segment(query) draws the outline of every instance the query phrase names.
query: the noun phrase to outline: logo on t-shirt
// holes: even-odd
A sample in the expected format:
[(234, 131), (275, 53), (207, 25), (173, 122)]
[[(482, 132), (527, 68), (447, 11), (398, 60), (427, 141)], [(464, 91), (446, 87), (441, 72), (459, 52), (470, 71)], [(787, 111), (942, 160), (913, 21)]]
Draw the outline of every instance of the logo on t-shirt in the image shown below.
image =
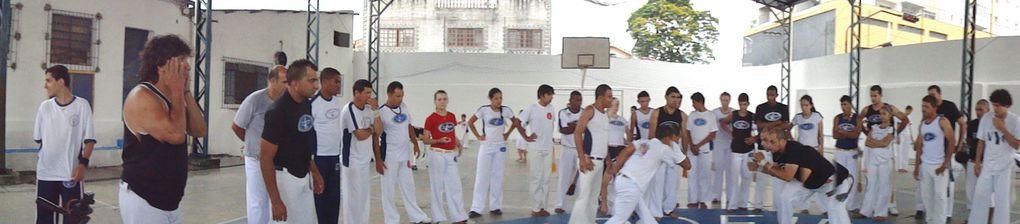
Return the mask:
[(669, 125), (677, 128), (681, 127), (680, 124), (674, 121), (665, 121), (660, 124), (660, 126), (663, 125)]
[(929, 133), (924, 133), (924, 140), (927, 141), (931, 141), (935, 139), (936, 137), (934, 133), (927, 132)]
[(401, 114), (397, 114), (393, 117), (393, 121), (396, 123), (402, 123), (407, 120), (407, 115), (400, 113)]
[(851, 123), (843, 123), (838, 125), (841, 130), (849, 132), (854, 130), (855, 129), (855, 125)]
[(338, 118), (340, 113), (340, 110), (336, 108), (332, 108), (328, 110), (327, 110), (325, 114), (325, 117), (328, 119), (332, 120)]
[(765, 115), (764, 117), (766, 121), (770, 121), (771, 122), (780, 120), (782, 118), (782, 114), (779, 112), (770, 112), (766, 114)]
[(553, 118), (553, 114), (551, 112), (547, 112), (546, 118), (549, 120), (552, 120)]
[(491, 125), (496, 126), (500, 126), (504, 125), (505, 122), (504, 119), (500, 118), (491, 118), (488, 123)]
[(701, 118), (698, 118), (694, 120), (695, 127), (696, 126), (703, 126), (708, 123), (707, 122), (705, 119)]
[(78, 126), (80, 123), (80, 115), (76, 114), (74, 114), (70, 119), (70, 123), (71, 127), (78, 127)]
[(506, 152), (506, 147), (501, 147), (500, 150), (500, 152)]
[(625, 125), (624, 122), (623, 122), (619, 120), (612, 120), (614, 121), (610, 121), (610, 124), (617, 126), (623, 126)]
[(443, 122), (445, 123), (441, 123), (438, 127), (440, 132), (443, 133), (450, 133), (456, 130), (455, 129), (456, 124), (452, 122)]
[(880, 114), (874, 114), (869, 116), (868, 117), (868, 121), (871, 123), (881, 123), (881, 118)]
[(799, 125), (799, 128), (802, 130), (810, 130), (814, 129), (815, 125), (812, 123), (807, 123)]
[(749, 122), (742, 120), (740, 120), (733, 123), (733, 127), (736, 129), (745, 130), (751, 128), (751, 126)]
[(645, 129), (649, 129), (651, 124), (650, 123), (649, 121), (645, 121), (641, 123), (641, 128)]
[(305, 114), (300, 117), (298, 123), (298, 130), (301, 132), (307, 132), (311, 130), (313, 126), (314, 119), (311, 115)]

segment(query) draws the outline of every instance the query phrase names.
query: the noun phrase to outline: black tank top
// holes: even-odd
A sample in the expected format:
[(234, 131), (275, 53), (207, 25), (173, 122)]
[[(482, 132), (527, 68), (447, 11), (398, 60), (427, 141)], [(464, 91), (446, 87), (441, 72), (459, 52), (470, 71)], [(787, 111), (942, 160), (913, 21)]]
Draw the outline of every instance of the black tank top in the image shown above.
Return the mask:
[[(123, 167), (121, 180), (127, 184), (129, 189), (147, 202), (152, 206), (165, 211), (172, 211), (177, 209), (184, 194), (187, 179), (188, 165), (188, 152), (186, 143), (176, 145), (163, 142), (154, 138), (150, 134), (134, 133), (125, 123), (125, 133), (133, 134), (124, 139), (124, 149), (122, 153)], [(170, 101), (150, 83), (141, 84), (161, 98), (169, 109)]]
[(751, 152), (754, 148), (754, 144), (746, 144), (744, 140), (752, 135), (752, 126), (754, 119), (754, 114), (748, 110), (747, 116), (740, 116), (738, 111), (731, 113), (733, 119), (729, 125), (731, 125), (733, 139), (731, 145), (731, 151), (734, 153), (746, 153)]
[[(852, 114), (849, 119), (845, 117), (843, 113), (839, 115), (837, 115), (838, 119), (837, 127), (842, 130), (847, 132), (851, 132), (855, 130), (858, 119), (858, 114)], [(835, 146), (840, 149), (850, 150), (858, 148), (858, 139), (854, 138), (842, 138), (836, 140)]]
[[(881, 121), (880, 112), (878, 109), (874, 109), (872, 105), (868, 105), (866, 109), (865, 116), (866, 125), (862, 128), (866, 130), (870, 129), (870, 127), (877, 124), (881, 124)], [(894, 118), (892, 122), (891, 121), (892, 126), (896, 127), (895, 120)], [(885, 106), (889, 106), (889, 104), (885, 103), (882, 104)]]
[[(660, 125), (666, 123), (672, 123), (672, 125), (677, 125), (674, 127), (680, 128), (683, 121), (680, 109), (678, 109), (671, 114), (666, 112), (666, 107), (660, 107), (658, 110), (658, 119), (656, 125)], [(655, 133), (649, 133), (650, 136), (655, 136)]]

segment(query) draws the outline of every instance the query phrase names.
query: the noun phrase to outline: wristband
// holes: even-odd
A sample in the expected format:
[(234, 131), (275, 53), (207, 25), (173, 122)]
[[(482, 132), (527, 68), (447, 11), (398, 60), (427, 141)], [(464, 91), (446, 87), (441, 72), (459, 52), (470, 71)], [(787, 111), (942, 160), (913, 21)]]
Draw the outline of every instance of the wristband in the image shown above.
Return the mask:
[(88, 158), (85, 158), (81, 156), (79, 156), (78, 159), (78, 163), (82, 165), (88, 166), (90, 161)]

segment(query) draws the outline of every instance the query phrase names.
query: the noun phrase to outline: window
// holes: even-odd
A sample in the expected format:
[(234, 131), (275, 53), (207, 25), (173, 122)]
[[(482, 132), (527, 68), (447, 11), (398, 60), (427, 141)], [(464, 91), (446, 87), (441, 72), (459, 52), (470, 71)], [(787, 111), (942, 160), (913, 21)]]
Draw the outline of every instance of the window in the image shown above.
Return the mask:
[(474, 48), (483, 47), (483, 28), (449, 28), (447, 32), (447, 47), (462, 48)]
[(416, 40), (414, 28), (384, 28), (380, 30), (380, 45), (383, 47), (415, 47), (415, 40)]
[(929, 36), (933, 38), (943, 40), (947, 40), (947, 35), (945, 34), (933, 31), (929, 31)]
[(542, 49), (542, 29), (510, 29), (507, 31), (506, 42), (506, 48), (511, 49)]
[(240, 59), (226, 58), (224, 66), (224, 93), (223, 104), (228, 105), (234, 105), (239, 104), (251, 93), (267, 86), (268, 82), (267, 77), (270, 67), (268, 63), (257, 62)]
[(94, 74), (90, 73), (81, 73), (71, 72), (69, 75), (71, 83), (71, 91), (73, 95), (86, 99), (89, 103), (94, 109)]
[(919, 35), (923, 35), (923, 31), (922, 29), (904, 25), (900, 24), (902, 25), (898, 25), (898, 30), (902, 32), (913, 33), (911, 34)]
[(350, 46), (350, 33), (346, 33), (342, 32), (334, 31), (333, 42), (334, 46), (342, 47), (346, 47), (349, 48)]
[(96, 65), (96, 60), (98, 41), (98, 22), (95, 18), (102, 18), (97, 15), (56, 10), (52, 10), (50, 17), (50, 29), (47, 35), (49, 42), (48, 58), (50, 64), (61, 64), (66, 65), (72, 70), (94, 70)]

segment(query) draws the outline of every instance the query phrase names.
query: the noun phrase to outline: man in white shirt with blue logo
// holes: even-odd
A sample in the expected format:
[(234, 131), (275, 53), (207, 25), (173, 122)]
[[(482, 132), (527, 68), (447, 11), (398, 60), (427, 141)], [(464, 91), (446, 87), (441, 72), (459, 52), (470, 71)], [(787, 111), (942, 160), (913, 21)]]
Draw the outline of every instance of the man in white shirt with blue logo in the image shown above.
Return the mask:
[(383, 163), (382, 177), (380, 181), (382, 188), (382, 196), (381, 200), (386, 224), (400, 223), (400, 215), (395, 205), (395, 187), (399, 187), (399, 192), (403, 199), (405, 209), (412, 223), (421, 223), (428, 222), (428, 216), (418, 207), (414, 189), (415, 185), (411, 168), (411, 146), (413, 145), (414, 158), (421, 154), (414, 128), (411, 124), (412, 120), (406, 105), (403, 103), (404, 91), (402, 83), (394, 81), (387, 86), (387, 100), (385, 105), (379, 109), (379, 114), (374, 123), (379, 139), (377, 147), (378, 151), (376, 163)]

